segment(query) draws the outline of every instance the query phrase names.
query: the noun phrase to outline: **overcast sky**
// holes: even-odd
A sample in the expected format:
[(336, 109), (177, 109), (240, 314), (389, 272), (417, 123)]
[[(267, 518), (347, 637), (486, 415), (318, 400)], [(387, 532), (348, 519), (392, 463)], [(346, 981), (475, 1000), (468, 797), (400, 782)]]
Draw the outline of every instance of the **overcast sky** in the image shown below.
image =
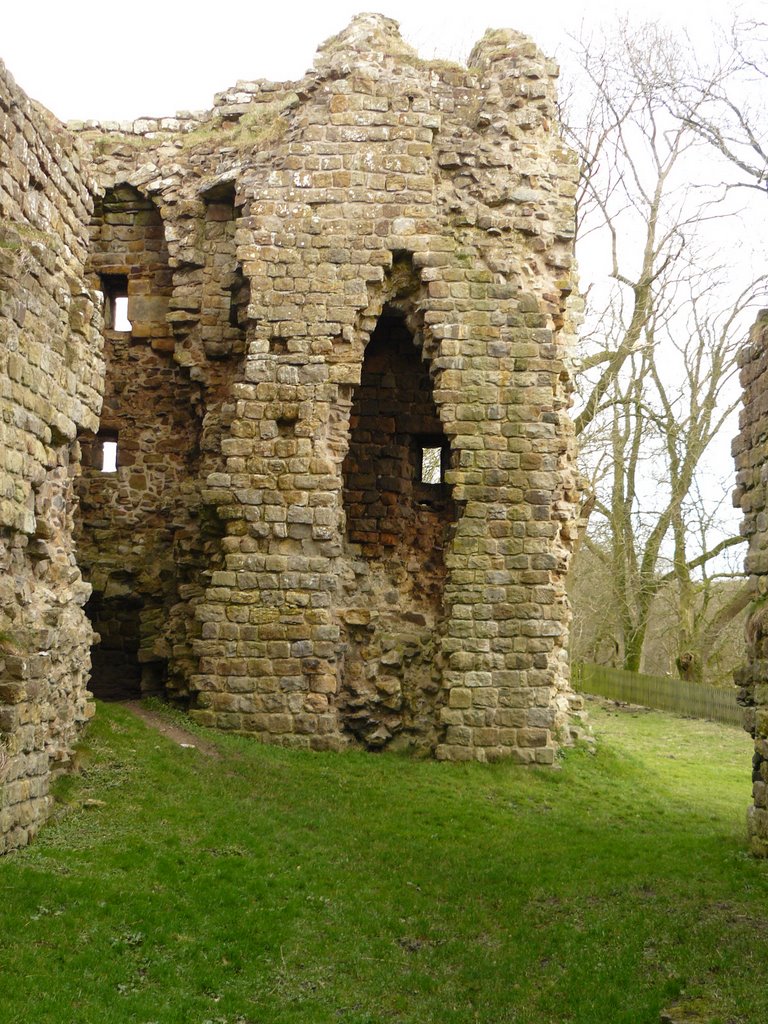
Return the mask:
[[(226, 3), (194, 0), (131, 0), (121, 3), (87, 0), (0, 0), (0, 55), (21, 87), (63, 119), (123, 119), (210, 108), (213, 96), (241, 79), (266, 78), (279, 81), (299, 78), (311, 66), (318, 44), (343, 28), (360, 10), (377, 10), (400, 21), (403, 36), (427, 59), (438, 57), (462, 61), (487, 27), (512, 27), (531, 35), (546, 52), (554, 56), (569, 31), (577, 31), (581, 22), (595, 28), (614, 19), (617, 12), (643, 18), (655, 18), (692, 33), (697, 40), (712, 38), (711, 19), (727, 18), (736, 6), (728, 0), (530, 0), (465, 0), (460, 4), (444, 0), (318, 0), (314, 3), (247, 0)], [(768, 17), (768, 0), (743, 0), (741, 10)]]

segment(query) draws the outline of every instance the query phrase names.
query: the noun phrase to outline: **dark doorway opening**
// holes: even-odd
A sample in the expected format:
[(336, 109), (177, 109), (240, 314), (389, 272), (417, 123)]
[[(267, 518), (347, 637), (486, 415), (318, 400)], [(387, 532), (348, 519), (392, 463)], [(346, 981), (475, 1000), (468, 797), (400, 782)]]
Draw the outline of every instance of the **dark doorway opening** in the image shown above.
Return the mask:
[(92, 670), (89, 687), (94, 696), (102, 700), (112, 701), (139, 698), (142, 694), (141, 678), (142, 674), (139, 659), (141, 602), (131, 597), (107, 598), (95, 591), (86, 605), (85, 610), (94, 629), (100, 636), (100, 642), (91, 647)]

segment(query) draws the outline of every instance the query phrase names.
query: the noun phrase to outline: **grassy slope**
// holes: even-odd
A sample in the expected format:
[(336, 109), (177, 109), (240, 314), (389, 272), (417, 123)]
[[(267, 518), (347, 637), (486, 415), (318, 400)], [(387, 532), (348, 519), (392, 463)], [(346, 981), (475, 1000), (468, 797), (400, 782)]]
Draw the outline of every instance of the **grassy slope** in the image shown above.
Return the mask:
[(117, 706), (102, 706), (87, 741), (82, 778), (67, 784), (67, 797), (103, 799), (105, 806), (76, 812), (45, 831), (33, 848), (0, 861), (0, 1020), (5, 1024), (331, 1024), (482, 1022), (486, 1024), (657, 1024), (660, 1009), (679, 998), (703, 997), (709, 1020), (753, 1024), (768, 1020), (768, 866), (746, 855), (743, 820), (748, 798), (749, 739), (734, 729), (651, 713), (634, 716), (594, 710), (599, 752), (572, 751), (556, 771), (436, 763), (362, 754), (302, 755), (226, 736), (215, 740), (225, 757), (219, 762), (169, 743)]

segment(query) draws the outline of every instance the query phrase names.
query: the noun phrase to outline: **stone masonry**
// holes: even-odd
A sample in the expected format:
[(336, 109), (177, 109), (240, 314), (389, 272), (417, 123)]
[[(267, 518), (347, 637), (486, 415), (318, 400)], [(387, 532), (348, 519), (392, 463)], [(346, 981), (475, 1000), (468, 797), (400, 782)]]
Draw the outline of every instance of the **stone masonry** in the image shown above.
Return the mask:
[(92, 713), (86, 689), (92, 629), (82, 609), (89, 592), (76, 563), (73, 546), (73, 477), (79, 461), (78, 430), (97, 427), (103, 384), (102, 344), (96, 307), (83, 279), (92, 199), (73, 140), (47, 113), (24, 96), (0, 62), (0, 853), (26, 843), (50, 811), (50, 772), (67, 763), (78, 728)]
[(187, 706), (200, 722), (292, 747), (335, 750), (349, 744), (424, 750), (440, 758), (549, 764), (568, 733), (568, 610), (564, 582), (574, 535), (575, 482), (569, 407), (575, 163), (557, 135), (553, 67), (527, 38), (507, 30), (486, 33), (464, 66), (420, 60), (384, 16), (362, 15), (320, 49), (313, 69), (298, 83), (244, 82), (216, 97), (212, 111), (124, 123), (70, 124), (76, 142), (19, 93), (3, 97), (0, 199), (12, 246), (1, 248), (4, 385), (3, 557), (12, 565), (1, 585), (19, 588), (4, 638), (0, 730), (16, 779), (37, 777), (19, 732), (23, 721), (44, 737), (38, 751), (58, 756), (54, 707), (42, 690), (53, 687), (66, 709), (66, 728), (88, 715), (83, 691), (91, 623), (97, 634), (91, 689), (103, 697), (159, 692)]
[(748, 649), (747, 663), (736, 674), (739, 703), (745, 707), (745, 726), (754, 739), (753, 774), (753, 805), (749, 808), (748, 825), (752, 850), (757, 856), (768, 857), (768, 401), (768, 310), (762, 312), (752, 330), (749, 341), (740, 354), (741, 379), (743, 399), (739, 433), (733, 444), (737, 483), (733, 503), (743, 511), (742, 533), (748, 541), (745, 569), (755, 586), (755, 598), (749, 610), (746, 630)]

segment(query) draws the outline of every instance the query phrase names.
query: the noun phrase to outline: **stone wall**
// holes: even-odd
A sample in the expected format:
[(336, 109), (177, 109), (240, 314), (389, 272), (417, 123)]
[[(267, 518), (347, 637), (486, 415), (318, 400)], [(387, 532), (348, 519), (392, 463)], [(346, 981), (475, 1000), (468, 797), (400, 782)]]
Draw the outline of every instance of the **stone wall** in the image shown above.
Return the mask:
[(88, 719), (92, 709), (86, 689), (92, 631), (82, 609), (90, 591), (79, 573), (73, 550), (73, 478), (79, 462), (78, 428), (97, 428), (103, 382), (99, 317), (83, 277), (92, 202), (74, 142), (46, 111), (27, 99), (0, 62), (0, 854), (27, 842), (50, 812), (50, 775), (69, 760), (79, 725)]
[(568, 405), (575, 164), (555, 132), (554, 68), (525, 37), (509, 31), (486, 33), (465, 66), (420, 60), (385, 17), (364, 14), (321, 48), (313, 69), (298, 83), (243, 82), (216, 97), (212, 111), (122, 124), (81, 122), (65, 130), (19, 91), (4, 70), (0, 79), (0, 386), (2, 390), (0, 494), (0, 646), (1, 852), (26, 842), (50, 809), (50, 773), (69, 758), (78, 727), (91, 714), (86, 685), (94, 639), (93, 690), (107, 698), (159, 692), (186, 705), (202, 723), (289, 746), (317, 749), (407, 747), (446, 758), (550, 763), (568, 734), (567, 602), (563, 585), (574, 534), (575, 489)]
[[(364, 14), (320, 49), (314, 68), (298, 83), (243, 82), (219, 96), (210, 112), (123, 124), (77, 124), (106, 198), (91, 224), (90, 282), (108, 290), (127, 282), (131, 332), (106, 331), (107, 375), (104, 426), (119, 439), (117, 472), (100, 472), (97, 450), (81, 480), (80, 551), (94, 591), (93, 614), (104, 640), (133, 660), (134, 685), (187, 699), (199, 721), (287, 745), (321, 749), (356, 742), (426, 747), (444, 758), (549, 763), (566, 732), (570, 694), (566, 650), (569, 613), (563, 584), (573, 537), (574, 484), (569, 406), (569, 321), (576, 166), (555, 132), (554, 68), (525, 37), (509, 31), (487, 33), (465, 67), (419, 59), (387, 18)], [(435, 484), (419, 479), (422, 448), (440, 448), (440, 476)], [(167, 258), (151, 281), (152, 244), (165, 241)]]
[(768, 469), (768, 320), (768, 311), (763, 311), (753, 327), (749, 341), (740, 354), (741, 379), (743, 399), (739, 433), (733, 444), (737, 484), (733, 503), (743, 511), (742, 533), (748, 541), (745, 569), (755, 586), (755, 598), (750, 608), (746, 627), (748, 650), (747, 664), (735, 674), (739, 690), (738, 699), (745, 709), (745, 726), (754, 739), (753, 776), (753, 804), (749, 809), (748, 824), (752, 849), (758, 856), (768, 856)]
[[(97, 200), (90, 228), (90, 248), (87, 268), (90, 284), (104, 295), (105, 311), (104, 350), (106, 362), (104, 403), (98, 433), (82, 432), (83, 470), (77, 484), (79, 511), (76, 539), (80, 564), (94, 591), (86, 609), (101, 640), (93, 652), (91, 689), (100, 698), (124, 697), (165, 691), (187, 695), (177, 670), (172, 681), (165, 677), (166, 651), (176, 642), (184, 643), (185, 629), (179, 630), (173, 610), (178, 601), (182, 558), (177, 539), (189, 526), (191, 503), (183, 501), (184, 485), (198, 477), (199, 456), (198, 388), (173, 358), (175, 343), (167, 318), (173, 285), (162, 220), (154, 203), (129, 185), (110, 188)], [(115, 469), (104, 470), (104, 442), (115, 445)], [(124, 322), (114, 316), (120, 295), (125, 299)]]

